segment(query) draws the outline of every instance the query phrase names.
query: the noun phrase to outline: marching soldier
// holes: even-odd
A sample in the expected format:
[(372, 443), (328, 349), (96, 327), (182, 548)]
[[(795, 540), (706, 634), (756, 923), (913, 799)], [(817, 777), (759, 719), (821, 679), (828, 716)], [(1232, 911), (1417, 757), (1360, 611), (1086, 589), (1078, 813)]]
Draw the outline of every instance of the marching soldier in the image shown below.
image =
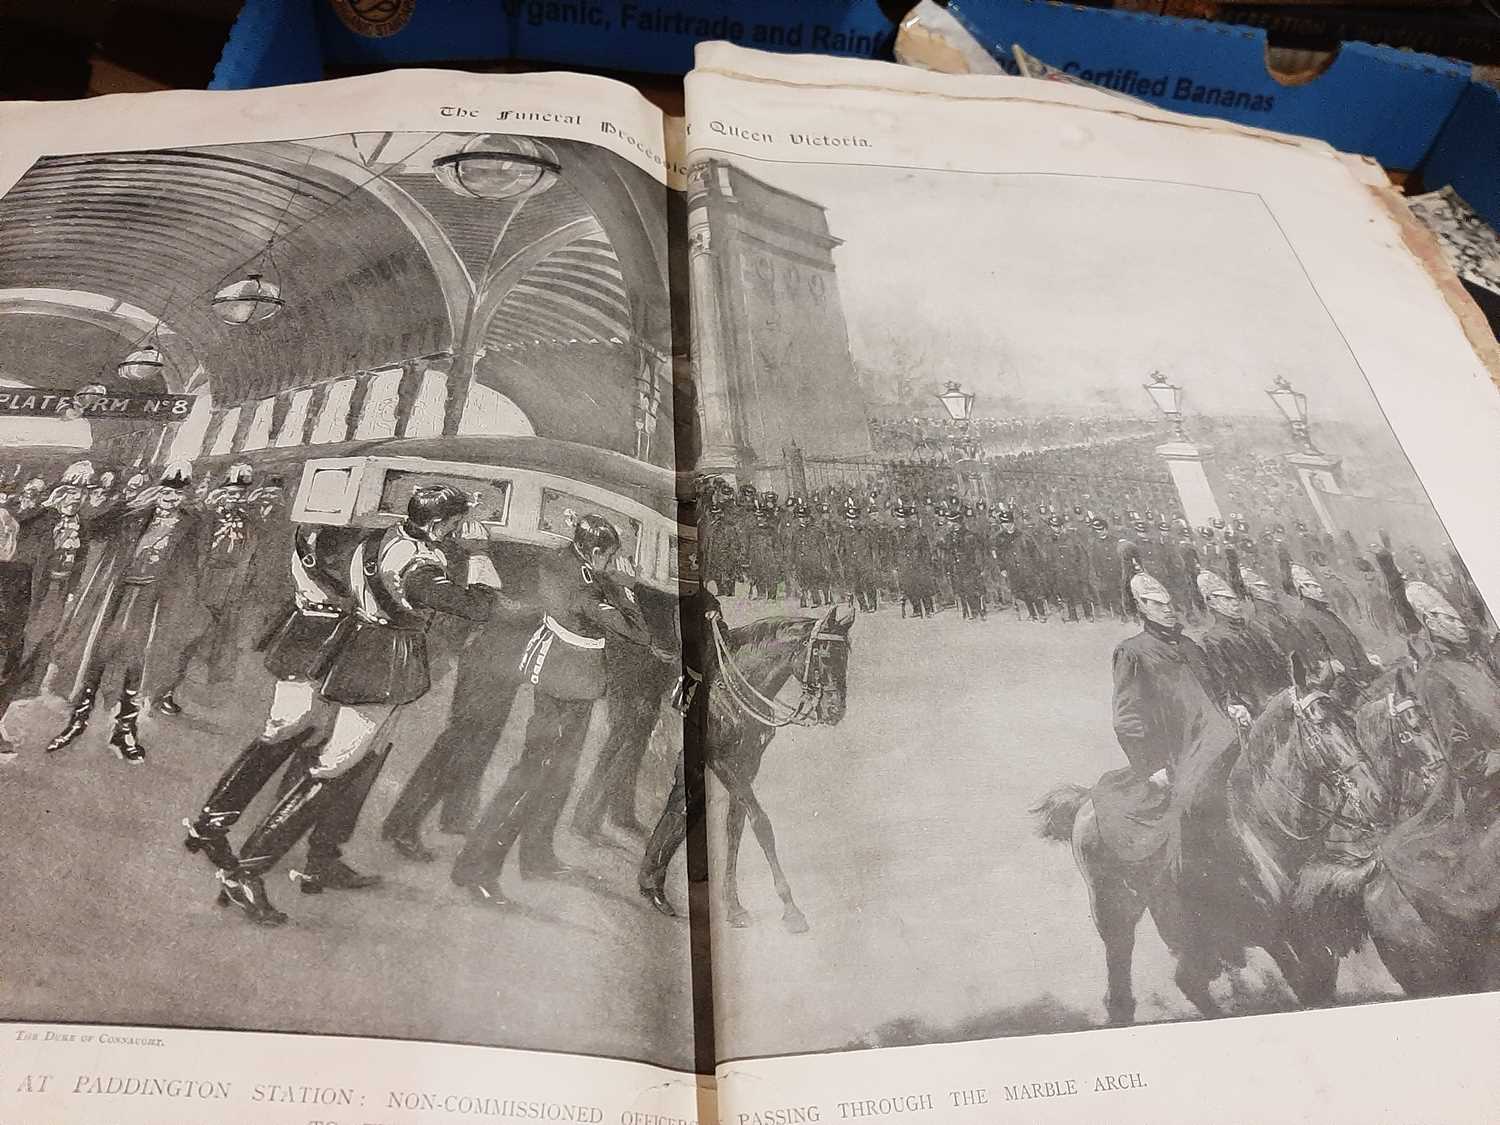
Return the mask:
[(146, 761), (137, 733), (142, 683), (148, 651), (163, 598), (174, 582), (190, 581), (197, 569), (198, 513), (183, 507), (186, 490), (191, 486), (191, 471), (185, 462), (169, 466), (154, 487), (144, 489), (128, 502), (118, 501), (88, 521), (88, 538), (110, 540), (62, 626), (61, 654), (69, 668), (79, 670), (67, 726), (45, 748), (54, 753), (73, 743), (85, 730), (106, 670), (114, 664), (123, 668), (120, 700), (109, 745), (121, 760), (135, 765)]
[(874, 612), (878, 607), (878, 589), (879, 557), (876, 541), (876, 529), (863, 521), (863, 512), (854, 497), (850, 495), (845, 502), (845, 525), (840, 534), (840, 556), (846, 584), (853, 599), (863, 612)]
[(916, 508), (907, 502), (898, 500), (895, 512), (898, 521), (894, 537), (894, 548), (899, 568), (899, 584), (904, 603), (910, 605), (914, 617), (930, 617), (935, 611), (934, 601), (937, 590), (937, 578), (929, 541), (919, 522)]
[[(431, 685), (425, 634), (439, 612), (472, 621), (487, 620), (500, 584), (492, 563), (482, 552), (468, 556), (465, 584), (453, 581), (454, 562), (448, 554), (470, 507), (470, 499), (454, 485), (417, 486), (408, 502), (406, 520), (361, 542), (349, 565), (352, 611), (329, 642), (331, 656), (314, 666), (322, 676), (320, 696), (336, 706), (324, 745), (243, 844), (233, 870), (219, 872), (224, 894), (256, 924), (281, 925), (287, 917), (270, 903), (262, 878), (323, 816), (334, 818), (337, 827), (328, 834), (340, 843), (350, 838), (363, 803), (390, 750), (385, 734), (400, 709), (425, 695)], [(331, 856), (309, 855), (306, 887), (368, 882), (342, 865), (336, 852)]]
[(826, 535), (813, 521), (813, 513), (805, 503), (794, 509), (795, 523), (790, 534), (790, 548), (800, 607), (820, 606), (824, 604), (824, 592), (828, 582), (828, 565), (826, 555)]
[(544, 620), (528, 644), (519, 667), (534, 687), (534, 710), (526, 729), (522, 758), (510, 770), (454, 864), (451, 878), (482, 904), (496, 908), (510, 905), (498, 883), (510, 849), (519, 843), (522, 876), (536, 878), (566, 878), (578, 872), (557, 859), (552, 836), (572, 784), (594, 704), (605, 692), (604, 647), (610, 633), (637, 645), (650, 646), (652, 637), (630, 590), (613, 580), (612, 569), (621, 540), (610, 521), (592, 513), (577, 521), (572, 542), (545, 554), (539, 562), (538, 592)]
[(238, 462), (228, 469), (223, 485), (208, 492), (204, 507), (210, 518), (205, 521), (205, 539), (199, 550), (200, 568), (197, 600), (203, 611), (196, 630), (177, 649), (174, 666), (156, 706), (163, 714), (178, 716), (183, 710), (175, 698), (193, 658), (206, 646), (205, 682), (211, 686), (225, 682), (233, 676), (233, 659), (239, 634), (239, 608), (250, 580), (259, 534), (259, 509), (250, 507), (252, 471), (248, 464)]
[[(335, 636), (351, 605), (347, 563), (329, 541), (334, 533), (318, 526), (300, 525), (295, 529), (290, 554), (292, 601), (264, 646), (264, 667), (276, 680), (262, 733), (238, 755), (213, 788), (194, 820), (184, 820), (186, 850), (204, 855), (219, 870), (232, 874), (238, 862), (226, 838), (249, 804), (287, 761), (300, 751), (310, 757), (316, 754), (326, 736), (329, 707), (317, 690), (334, 650)], [(354, 887), (372, 885), (375, 877), (359, 876), (343, 865), (336, 876), (332, 861), (323, 864), (323, 878), (335, 885)], [(314, 828), (308, 852), (312, 855), (337, 856), (337, 846), (324, 844), (321, 825)]]

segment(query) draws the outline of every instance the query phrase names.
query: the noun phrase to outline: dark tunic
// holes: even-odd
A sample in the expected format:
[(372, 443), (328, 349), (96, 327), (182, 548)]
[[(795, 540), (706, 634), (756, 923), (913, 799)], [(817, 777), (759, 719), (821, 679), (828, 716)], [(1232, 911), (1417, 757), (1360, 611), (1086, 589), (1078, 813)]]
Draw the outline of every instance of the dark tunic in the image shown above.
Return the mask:
[(925, 533), (919, 527), (907, 526), (896, 531), (896, 549), (899, 561), (899, 582), (902, 594), (910, 601), (914, 603), (933, 596), (936, 591), (936, 572), (929, 543)]
[(1226, 692), (1229, 701), (1244, 705), (1253, 715), (1259, 715), (1271, 697), (1292, 683), (1286, 660), (1271, 641), (1267, 633), (1254, 629), (1248, 621), (1235, 622), (1215, 615), (1214, 622), (1198, 641), (1216, 678)]
[(397, 707), (422, 697), (431, 687), (426, 641), (426, 632), (435, 614), (446, 613), (476, 622), (486, 621), (493, 610), (497, 591), (484, 587), (467, 587), (454, 582), (449, 573), (448, 548), (439, 548), (405, 523), (362, 540), (356, 555), (363, 588), (354, 588), (355, 612), (344, 620), (329, 645), (335, 650), (324, 673), (321, 695), (340, 704), (388, 703)]
[(519, 669), (540, 693), (567, 700), (591, 700), (604, 696), (606, 685), (603, 642), (612, 635), (640, 646), (651, 644), (651, 632), (634, 598), (621, 583), (586, 566), (571, 543), (543, 554), (538, 561), (537, 595), (545, 618), (524, 652)]
[(339, 625), (348, 611), (350, 594), (346, 577), (338, 572), (347, 559), (330, 548), (328, 529), (304, 525), (296, 527), (290, 562), (294, 591), (294, 602), (265, 643), (265, 667), (277, 680), (314, 680), (322, 678), (335, 652), (333, 640)]
[(86, 663), (97, 667), (119, 661), (136, 670), (143, 665), (161, 604), (166, 595), (191, 590), (197, 569), (198, 515), (184, 505), (165, 517), (158, 517), (154, 508), (133, 511), (119, 503), (84, 522), (88, 539), (108, 539), (96, 565), (60, 627), (58, 647), (59, 663), (71, 674)]
[(1256, 599), (1253, 603), (1253, 612), (1249, 620), (1251, 627), (1264, 634), (1283, 656), (1298, 655), (1306, 668), (1310, 669), (1327, 654), (1326, 644), (1318, 634), (1311, 635), (1277, 604)]
[[(1131, 765), (1103, 776), (1092, 794), (1104, 842), (1130, 867), (1137, 882), (1181, 871), (1185, 822), (1210, 822), (1220, 815), (1226, 777), (1239, 745), (1235, 728), (1219, 704), (1220, 686), (1202, 649), (1183, 633), (1148, 624), (1143, 631), (1119, 643), (1113, 657), (1113, 723), (1116, 737)], [(1146, 780), (1158, 770), (1165, 770), (1170, 784), (1165, 792)]]
[(1326, 604), (1302, 598), (1300, 619), (1305, 628), (1315, 632), (1332, 656), (1342, 663), (1347, 673), (1359, 682), (1367, 682), (1377, 674), (1377, 670), (1370, 664), (1363, 645), (1344, 622), (1326, 605)]

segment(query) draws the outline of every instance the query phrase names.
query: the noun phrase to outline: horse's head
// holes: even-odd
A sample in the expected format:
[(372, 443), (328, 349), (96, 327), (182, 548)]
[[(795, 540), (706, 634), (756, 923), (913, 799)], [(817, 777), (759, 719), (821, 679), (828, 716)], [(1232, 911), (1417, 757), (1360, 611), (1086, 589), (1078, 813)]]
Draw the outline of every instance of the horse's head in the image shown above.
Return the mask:
[(1291, 662), (1293, 685), (1291, 703), (1299, 761), (1309, 774), (1333, 795), (1333, 804), (1327, 810), (1330, 822), (1369, 823), (1384, 800), (1383, 788), (1370, 770), (1358, 736), (1354, 717), (1304, 669), (1300, 661), (1294, 657)]
[(1401, 664), (1386, 676), (1383, 686), (1388, 690), (1373, 698), (1360, 709), (1357, 718), (1362, 743), (1369, 754), (1371, 768), (1385, 779), (1393, 813), (1399, 817), (1416, 810), (1438, 783), (1445, 760), (1429, 716), (1417, 692), (1415, 671), (1410, 664)]
[(853, 608), (832, 607), (813, 624), (804, 665), (797, 673), (806, 694), (815, 700), (812, 718), (817, 724), (834, 725), (843, 719), (847, 704), (847, 675), (851, 640), (850, 635), (856, 616)]

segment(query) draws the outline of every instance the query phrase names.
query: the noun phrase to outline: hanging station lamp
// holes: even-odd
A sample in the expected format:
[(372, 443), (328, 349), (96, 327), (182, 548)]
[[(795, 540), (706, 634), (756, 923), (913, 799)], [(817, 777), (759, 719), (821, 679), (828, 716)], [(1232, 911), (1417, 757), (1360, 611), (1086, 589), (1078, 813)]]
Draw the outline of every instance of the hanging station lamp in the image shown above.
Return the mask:
[(267, 320), (279, 313), (285, 304), (268, 245), (262, 256), (264, 268), (253, 268), (242, 277), (223, 286), (215, 293), (211, 303), (216, 314), (225, 324), (236, 326)]
[(121, 379), (130, 382), (144, 382), (157, 380), (162, 377), (165, 371), (165, 359), (154, 335), (148, 343), (131, 351), (116, 367), (116, 372)]
[(484, 134), (471, 137), (458, 151), (433, 159), (432, 170), (438, 181), (455, 194), (464, 197), (495, 201), (520, 199), (546, 190), (555, 183), (561, 168), (554, 153), (544, 145), (530, 138), (503, 134)]

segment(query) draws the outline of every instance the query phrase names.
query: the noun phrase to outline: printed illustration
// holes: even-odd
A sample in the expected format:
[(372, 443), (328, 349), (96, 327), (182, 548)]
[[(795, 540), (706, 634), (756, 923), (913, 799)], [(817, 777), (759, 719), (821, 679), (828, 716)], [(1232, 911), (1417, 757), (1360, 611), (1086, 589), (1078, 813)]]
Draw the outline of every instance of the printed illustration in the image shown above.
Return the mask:
[(693, 538), (678, 525), (673, 440), (673, 340), (667, 264), (668, 190), (631, 164), (592, 145), (505, 135), (358, 133), (293, 141), (42, 158), (0, 201), (0, 635), (2, 639), (0, 835), (5, 840), (0, 1015), (12, 1019), (266, 1029), (513, 1045), (692, 1066), (691, 1006), (682, 866), (641, 874), (647, 837), (681, 776), (679, 570)]
[[(714, 971), (765, 987), (733, 990), (721, 1009), (720, 1050), (727, 1058), (1055, 1031), (1202, 1015), (1240, 1014), (1495, 987), (1496, 791), (1500, 720), (1495, 624), (1321, 298), (1260, 197), (1184, 184), (1081, 176), (997, 175), (713, 157), (694, 166), (686, 199), (700, 424), (700, 544), (717, 666), (711, 710), (778, 736), (738, 782), (756, 784), (753, 803), (727, 790), (728, 839), (710, 834), (724, 871)], [(734, 650), (732, 638), (759, 632), (796, 652), (787, 620), (843, 621), (837, 723)], [(744, 805), (769, 864), (736, 866)], [(741, 743), (709, 726), (708, 762)]]

